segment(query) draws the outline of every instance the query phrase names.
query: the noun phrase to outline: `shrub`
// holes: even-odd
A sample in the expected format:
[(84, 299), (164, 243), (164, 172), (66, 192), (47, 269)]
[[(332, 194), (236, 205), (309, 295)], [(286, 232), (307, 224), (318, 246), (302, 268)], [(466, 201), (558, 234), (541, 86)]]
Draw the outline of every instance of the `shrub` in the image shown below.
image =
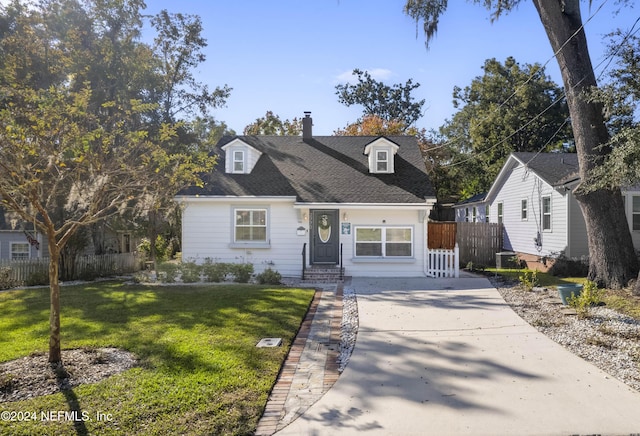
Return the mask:
[(48, 270), (42, 269), (42, 270), (31, 273), (25, 281), (25, 285), (28, 286), (49, 285), (49, 275)]
[(534, 287), (538, 285), (537, 271), (524, 271), (519, 277), (519, 281), (522, 288), (526, 291), (531, 291)]
[(9, 267), (0, 267), (0, 290), (4, 289), (8, 289), (14, 287), (15, 285), (14, 281), (11, 278), (11, 268)]
[(254, 271), (254, 268), (252, 264), (231, 264), (231, 272), (234, 277), (234, 281), (238, 283), (248, 283)]
[(576, 310), (578, 317), (583, 318), (588, 318), (590, 307), (599, 305), (602, 301), (604, 291), (598, 288), (598, 285), (592, 281), (586, 281), (583, 286), (582, 290), (578, 296), (571, 296), (568, 300), (569, 305)]
[(173, 263), (169, 262), (165, 262), (158, 265), (158, 279), (163, 283), (175, 283), (178, 274), (180, 269), (178, 264)]
[(181, 266), (182, 276), (182, 281), (185, 283), (194, 283), (200, 281), (200, 274), (202, 269), (200, 265), (196, 264), (195, 261), (183, 262)]
[(202, 266), (202, 270), (205, 277), (205, 281), (210, 282), (219, 282), (223, 281), (226, 277), (227, 273), (230, 271), (229, 264), (223, 263), (218, 263), (209, 258), (206, 258)]
[[(156, 250), (156, 261), (160, 262), (169, 259), (171, 254), (172, 248), (167, 240), (160, 235), (157, 235), (155, 246)], [(150, 242), (148, 238), (143, 238), (138, 246), (138, 250), (143, 253), (146, 259), (150, 259)]]
[(278, 285), (281, 283), (281, 278), (282, 278), (280, 273), (270, 268), (266, 268), (262, 273), (256, 275), (256, 279), (260, 285), (261, 284)]

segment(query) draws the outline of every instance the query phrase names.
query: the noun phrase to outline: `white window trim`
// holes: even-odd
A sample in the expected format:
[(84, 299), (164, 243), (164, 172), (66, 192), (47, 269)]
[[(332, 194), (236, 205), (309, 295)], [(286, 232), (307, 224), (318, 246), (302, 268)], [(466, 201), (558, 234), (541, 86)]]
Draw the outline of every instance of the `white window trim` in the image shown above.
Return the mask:
[(499, 223), (503, 223), (504, 221), (504, 202), (498, 202), (497, 205), (497, 222)]
[[(231, 208), (231, 227), (230, 234), (231, 240), (229, 246), (231, 248), (270, 248), (270, 211), (269, 207), (263, 206), (239, 206)], [(265, 240), (245, 241), (240, 241), (236, 240), (236, 231), (237, 227), (236, 222), (238, 211), (265, 211)]]
[[(545, 196), (541, 197), (541, 209), (540, 207), (541, 220), (540, 224), (543, 232), (552, 232), (553, 226), (553, 211), (552, 198), (549, 194)], [(548, 214), (545, 214), (544, 209), (544, 202), (545, 198), (549, 200), (549, 210)], [(545, 215), (549, 215), (549, 228), (545, 228), (544, 221)]]
[(521, 200), (521, 221), (528, 221), (528, 201), (526, 198)]
[[(30, 246), (26, 241), (25, 243), (19, 242), (10, 242), (10, 259), (13, 260), (19, 260), (28, 259), (31, 257), (31, 253)], [(27, 245), (27, 249), (26, 253), (22, 251), (18, 252), (17, 253), (14, 249), (15, 246), (24, 246)], [(16, 258), (15, 259), (14, 254), (26, 254), (26, 257), (22, 257)]]
[[(414, 234), (415, 234), (413, 226), (403, 226), (399, 225), (393, 226), (363, 225), (354, 226), (353, 235), (354, 233), (353, 242), (353, 260), (366, 259), (403, 260), (414, 259), (415, 247)], [(411, 234), (411, 254), (407, 256), (386, 256), (386, 231), (390, 229), (397, 229), (410, 230)], [(381, 229), (381, 242), (380, 240), (382, 255), (380, 256), (371, 256), (357, 255), (357, 249), (356, 245), (358, 244), (357, 235), (358, 229)], [(376, 241), (366, 241), (360, 243), (379, 243)]]
[[(234, 173), (245, 173), (246, 167), (246, 154), (244, 150), (240, 150), (234, 149), (232, 151), (232, 157), (231, 172)], [(236, 163), (240, 163), (242, 167), (239, 171), (236, 168)], [(240, 154), (241, 155), (241, 159), (236, 159), (236, 154)]]
[(485, 205), (485, 222), (490, 222), (490, 205)]
[[(386, 173), (390, 172), (390, 166), (391, 166), (389, 150), (381, 149), (376, 149), (375, 152), (375, 169), (377, 173)], [(384, 163), (386, 169), (383, 170), (379, 168), (379, 164)], [(380, 155), (382, 152), (384, 155), (384, 159), (380, 159)]]

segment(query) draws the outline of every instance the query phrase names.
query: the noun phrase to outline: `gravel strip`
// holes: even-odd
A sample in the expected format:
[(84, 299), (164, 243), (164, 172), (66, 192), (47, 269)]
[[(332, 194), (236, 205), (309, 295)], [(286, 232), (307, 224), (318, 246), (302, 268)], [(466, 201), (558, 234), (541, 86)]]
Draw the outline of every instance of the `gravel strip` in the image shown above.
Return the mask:
[(589, 316), (582, 318), (577, 317), (575, 312), (561, 304), (557, 291), (545, 288), (535, 288), (531, 291), (525, 291), (515, 285), (490, 278), (493, 284), (504, 299), (519, 316), (539, 331), (577, 355), (631, 387), (640, 391), (640, 321), (603, 306), (589, 308)]

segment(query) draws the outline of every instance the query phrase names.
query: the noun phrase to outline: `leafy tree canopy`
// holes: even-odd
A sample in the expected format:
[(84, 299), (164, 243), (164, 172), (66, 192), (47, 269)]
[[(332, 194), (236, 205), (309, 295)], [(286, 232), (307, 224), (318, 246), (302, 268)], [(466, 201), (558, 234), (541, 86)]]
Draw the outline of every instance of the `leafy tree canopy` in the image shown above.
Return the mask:
[(368, 72), (354, 69), (352, 74), (358, 78), (358, 84), (340, 84), (335, 87), (339, 102), (347, 106), (358, 105), (363, 106), (363, 116), (374, 115), (386, 121), (401, 121), (407, 126), (413, 125), (422, 115), (422, 110), (425, 100), (415, 101), (411, 93), (421, 85), (419, 83), (415, 83), (410, 79), (404, 84), (387, 85), (372, 78)]
[(17, 0), (6, 6), (0, 6), (0, 199), (2, 206), (17, 213), (25, 220), (34, 224), (48, 239), (51, 301), (49, 355), (50, 362), (60, 362), (60, 291), (58, 279), (59, 261), (64, 248), (80, 229), (135, 206), (150, 212), (184, 186), (201, 183), (197, 175), (210, 170), (216, 161), (206, 153), (193, 145), (198, 136), (190, 134), (189, 120), (178, 118), (179, 114), (188, 114), (188, 108), (180, 105), (183, 98), (201, 109), (224, 102), (226, 90), (211, 97), (200, 87), (198, 95), (181, 92), (198, 88), (188, 72), (202, 57), (197, 52), (204, 42), (198, 38), (198, 21), (163, 13), (153, 24), (160, 33), (173, 28), (180, 36), (166, 35), (170, 44), (155, 48), (139, 41), (144, 3), (140, 0), (108, 0), (97, 2), (86, 0), (45, 0), (28, 6)]
[(297, 136), (301, 134), (302, 130), (302, 119), (295, 118), (290, 121), (287, 119), (282, 121), (279, 116), (275, 114), (271, 111), (267, 111), (264, 117), (258, 118), (254, 123), (247, 125), (244, 129), (244, 135), (277, 135), (281, 136), (286, 135)]
[(440, 129), (444, 140), (458, 155), (453, 165), (463, 167), (460, 196), (469, 196), (488, 190), (510, 152), (526, 151), (543, 152), (560, 148), (571, 139), (571, 130), (568, 122), (569, 114), (562, 88), (555, 84), (544, 72), (544, 68), (537, 64), (521, 66), (512, 56), (501, 63), (495, 59), (487, 59), (483, 67), (484, 74), (473, 79), (471, 84), (464, 88), (456, 87), (453, 92), (454, 104), (460, 110)]

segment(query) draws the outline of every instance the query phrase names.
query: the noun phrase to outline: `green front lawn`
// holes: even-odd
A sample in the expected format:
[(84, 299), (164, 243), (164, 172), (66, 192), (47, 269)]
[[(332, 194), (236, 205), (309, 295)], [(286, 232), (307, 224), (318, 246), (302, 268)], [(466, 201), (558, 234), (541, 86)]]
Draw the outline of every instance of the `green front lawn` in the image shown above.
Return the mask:
[[(244, 285), (154, 287), (105, 282), (62, 288), (62, 345), (64, 349), (84, 347), (118, 347), (135, 353), (141, 361), (139, 366), (95, 384), (79, 386), (70, 391), (18, 402), (0, 403), (0, 411), (36, 411), (38, 420), (27, 422), (0, 421), (0, 434), (24, 435), (109, 434), (249, 434), (255, 429), (271, 388), (313, 296), (313, 290)], [(0, 292), (0, 362), (6, 361), (48, 350), (48, 330), (49, 300), (48, 289)], [(63, 421), (42, 422), (40, 412), (72, 410), (72, 406), (86, 412), (91, 419), (83, 422)], [(263, 337), (282, 337), (284, 346), (275, 348), (255, 348), (256, 343)], [(103, 413), (110, 419), (96, 420), (97, 413)]]

